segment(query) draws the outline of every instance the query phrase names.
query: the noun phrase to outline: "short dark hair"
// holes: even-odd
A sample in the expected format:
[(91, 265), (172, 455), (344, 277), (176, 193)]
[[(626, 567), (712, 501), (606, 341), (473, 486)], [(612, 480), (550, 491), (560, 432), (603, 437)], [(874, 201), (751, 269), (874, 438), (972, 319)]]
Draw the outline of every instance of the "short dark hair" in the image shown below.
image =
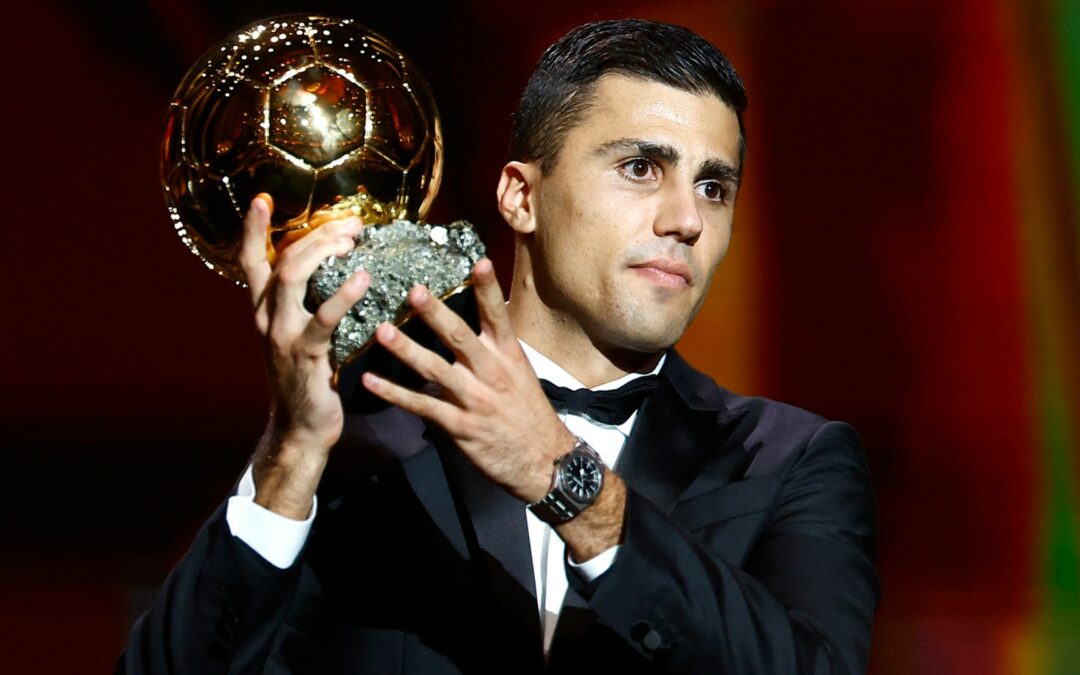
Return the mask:
[(733, 109), (738, 119), (740, 135), (739, 162), (741, 167), (746, 148), (743, 114), (748, 102), (744, 85), (728, 58), (709, 42), (689, 29), (677, 25), (638, 19), (625, 19), (588, 23), (573, 29), (549, 47), (541, 57), (525, 88), (513, 117), (510, 147), (510, 159), (538, 162), (543, 173), (548, 174), (553, 170), (567, 133), (582, 120), (592, 100), (596, 81), (605, 74), (614, 73), (657, 82), (697, 94), (713, 94)]

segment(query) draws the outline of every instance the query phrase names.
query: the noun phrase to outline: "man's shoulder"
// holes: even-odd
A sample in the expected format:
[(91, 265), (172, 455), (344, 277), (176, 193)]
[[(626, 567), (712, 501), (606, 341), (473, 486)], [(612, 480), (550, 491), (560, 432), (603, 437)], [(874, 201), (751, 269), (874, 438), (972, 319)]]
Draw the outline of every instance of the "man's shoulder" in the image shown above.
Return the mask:
[(794, 405), (764, 397), (742, 395), (717, 386), (728, 409), (745, 412), (742, 419), (757, 430), (759, 435), (780, 436), (808, 440), (830, 421), (815, 413)]
[(823, 417), (800, 407), (763, 397), (742, 395), (720, 386), (708, 375), (694, 368), (673, 350), (668, 353), (668, 359), (663, 372), (687, 405), (692, 408), (704, 410), (713, 409), (720, 411), (723, 416), (732, 417), (736, 415), (757, 426), (794, 431), (803, 430), (811, 433), (829, 421)]
[(708, 375), (692, 367), (672, 350), (669, 354), (670, 366), (665, 364), (669, 379), (678, 393), (691, 408), (701, 410), (717, 410), (719, 423), (722, 428), (723, 450), (730, 450), (733, 445), (739, 446), (750, 460), (748, 475), (772, 473), (807, 451), (811, 446), (820, 447), (828, 453), (830, 446), (842, 445), (856, 452), (861, 452), (861, 446), (855, 431), (845, 422), (831, 421), (820, 415), (797, 406), (764, 397), (743, 395), (720, 386)]

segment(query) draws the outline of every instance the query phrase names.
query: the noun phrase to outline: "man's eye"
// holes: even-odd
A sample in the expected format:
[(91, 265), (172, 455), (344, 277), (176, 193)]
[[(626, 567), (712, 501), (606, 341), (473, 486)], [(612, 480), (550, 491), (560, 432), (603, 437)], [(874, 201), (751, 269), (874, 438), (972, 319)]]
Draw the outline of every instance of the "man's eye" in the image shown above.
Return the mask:
[(656, 166), (652, 161), (642, 158), (637, 158), (628, 161), (621, 165), (620, 169), (627, 177), (636, 180), (648, 180), (654, 178), (656, 173)]
[(727, 200), (727, 192), (722, 183), (716, 181), (708, 181), (698, 184), (698, 192), (709, 201), (724, 202)]

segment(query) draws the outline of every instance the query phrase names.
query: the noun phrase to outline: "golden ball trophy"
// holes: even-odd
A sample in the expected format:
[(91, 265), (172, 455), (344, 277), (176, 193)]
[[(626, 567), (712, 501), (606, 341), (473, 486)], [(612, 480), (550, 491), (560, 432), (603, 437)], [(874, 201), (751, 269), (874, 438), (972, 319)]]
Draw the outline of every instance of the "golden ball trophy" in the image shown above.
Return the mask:
[(407, 58), (384, 38), (351, 19), (306, 15), (288, 15), (259, 21), (233, 33), (205, 53), (186, 73), (170, 104), (162, 146), (161, 179), (170, 218), (182, 241), (211, 269), (240, 284), (245, 281), (237, 261), (243, 234), (243, 217), (253, 197), (262, 192), (272, 195), (274, 206), (267, 245), (272, 260), (275, 249), (335, 217), (358, 214), (365, 225), (351, 254), (324, 262), (310, 280), (308, 298), (315, 305), (329, 297), (358, 268), (372, 275), (368, 293), (343, 319), (333, 335), (330, 357), (337, 376), (348, 363), (370, 368), (374, 329), (384, 320), (409, 330), (410, 311), (405, 299), (410, 287), (422, 283), (441, 299), (463, 296), (452, 307), (464, 315), (471, 313), (472, 293), (460, 293), (469, 286), (471, 268), (484, 254), (484, 247), (471, 224), (430, 225), (423, 222), (440, 185), (443, 149), (439, 115), (428, 85)]

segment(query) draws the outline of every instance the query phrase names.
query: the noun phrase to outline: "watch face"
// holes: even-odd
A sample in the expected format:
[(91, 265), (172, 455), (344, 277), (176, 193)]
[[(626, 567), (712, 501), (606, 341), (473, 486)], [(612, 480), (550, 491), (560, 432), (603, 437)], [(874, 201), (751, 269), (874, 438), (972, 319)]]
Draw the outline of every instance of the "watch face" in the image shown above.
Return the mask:
[(580, 455), (572, 455), (563, 464), (561, 470), (562, 485), (578, 501), (588, 503), (594, 499), (600, 488), (602, 479), (602, 466), (589, 457)]

